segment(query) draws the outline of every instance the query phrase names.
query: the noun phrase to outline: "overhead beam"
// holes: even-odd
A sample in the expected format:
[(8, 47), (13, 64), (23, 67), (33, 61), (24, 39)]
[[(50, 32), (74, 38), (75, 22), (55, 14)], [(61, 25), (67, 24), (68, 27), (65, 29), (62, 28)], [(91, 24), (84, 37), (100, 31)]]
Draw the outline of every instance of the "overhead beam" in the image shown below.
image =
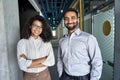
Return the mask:
[(73, 8), (75, 8), (79, 2), (79, 0), (76, 1), (74, 0), (71, 6)]
[(39, 11), (39, 14), (43, 16), (43, 14), (41, 12), (41, 8), (38, 2), (38, 0), (28, 0), (30, 3), (34, 8), (38, 13)]

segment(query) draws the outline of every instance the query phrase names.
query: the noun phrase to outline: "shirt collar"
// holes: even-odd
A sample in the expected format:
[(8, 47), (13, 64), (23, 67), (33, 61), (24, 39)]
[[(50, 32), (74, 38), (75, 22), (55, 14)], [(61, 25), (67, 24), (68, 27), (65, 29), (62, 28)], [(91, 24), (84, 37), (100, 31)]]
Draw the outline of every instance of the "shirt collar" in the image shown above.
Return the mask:
[[(80, 35), (82, 31), (78, 28), (79, 29), (74, 30), (76, 31), (71, 34)], [(67, 34), (65, 35), (64, 36), (64, 37), (68, 37), (70, 35)]]
[(80, 35), (81, 34), (81, 30), (79, 28), (75, 30), (77, 31), (74, 32), (75, 35)]
[(39, 37), (36, 39), (33, 37), (31, 35), (29, 39), (34, 40), (40, 40), (40, 37)]

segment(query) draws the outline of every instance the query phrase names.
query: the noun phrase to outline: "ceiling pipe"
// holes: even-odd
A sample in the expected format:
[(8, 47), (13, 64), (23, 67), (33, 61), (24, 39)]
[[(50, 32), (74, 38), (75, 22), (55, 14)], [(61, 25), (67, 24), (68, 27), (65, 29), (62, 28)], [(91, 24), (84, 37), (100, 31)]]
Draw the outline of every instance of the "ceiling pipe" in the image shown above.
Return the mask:
[(48, 0), (46, 0), (46, 3), (47, 11), (51, 11), (49, 9)]
[(96, 13), (98, 9), (99, 10), (100, 10), (105, 7), (111, 4), (114, 4), (114, 0), (107, 0), (109, 1), (105, 0), (107, 1), (105, 3), (98, 6), (94, 9), (89, 12), (88, 14), (91, 13)]

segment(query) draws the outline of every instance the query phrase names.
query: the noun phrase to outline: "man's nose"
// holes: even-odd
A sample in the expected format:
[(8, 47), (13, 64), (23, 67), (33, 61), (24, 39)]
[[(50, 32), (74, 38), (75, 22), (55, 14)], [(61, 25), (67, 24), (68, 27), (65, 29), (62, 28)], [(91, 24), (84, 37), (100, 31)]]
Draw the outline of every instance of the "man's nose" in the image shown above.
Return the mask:
[(68, 19), (68, 23), (71, 23), (73, 21), (70, 19)]

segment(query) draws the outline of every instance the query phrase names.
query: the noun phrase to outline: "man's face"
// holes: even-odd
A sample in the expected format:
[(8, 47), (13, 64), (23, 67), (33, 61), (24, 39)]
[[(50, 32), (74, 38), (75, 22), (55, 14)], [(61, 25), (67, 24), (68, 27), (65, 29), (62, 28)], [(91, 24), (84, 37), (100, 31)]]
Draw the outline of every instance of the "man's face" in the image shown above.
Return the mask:
[(75, 12), (71, 11), (67, 12), (64, 16), (64, 23), (67, 29), (69, 30), (73, 30), (77, 27), (78, 23), (78, 18)]

